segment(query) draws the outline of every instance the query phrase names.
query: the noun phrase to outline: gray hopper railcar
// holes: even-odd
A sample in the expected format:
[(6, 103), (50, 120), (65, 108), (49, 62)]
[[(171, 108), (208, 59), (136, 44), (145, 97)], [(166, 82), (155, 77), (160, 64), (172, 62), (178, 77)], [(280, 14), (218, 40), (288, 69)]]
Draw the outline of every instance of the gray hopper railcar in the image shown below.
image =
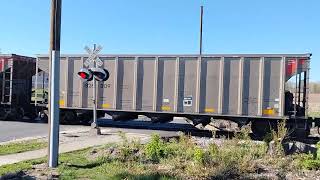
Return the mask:
[(25, 116), (34, 117), (34, 106), (30, 106), (31, 95), (31, 91), (32, 77), (35, 73), (36, 59), (31, 57), (22, 56), (14, 54), (0, 54), (0, 115), (0, 119), (9, 120), (20, 120)]
[[(205, 125), (216, 119), (224, 119), (236, 122), (240, 125), (251, 123), (252, 130), (255, 134), (264, 135), (271, 128), (276, 128), (277, 121), (286, 119), (288, 126), (297, 132), (300, 128), (304, 134), (308, 134), (311, 123), (314, 119), (308, 118), (308, 92), (310, 61), (311, 54), (221, 54), (219, 55), (104, 55), (99, 56), (103, 63), (103, 68), (108, 69), (110, 76), (108, 81), (98, 83), (97, 97), (98, 109), (101, 114), (106, 113), (112, 115), (114, 119), (135, 119), (139, 114), (149, 116), (153, 122), (163, 122), (172, 120), (174, 116), (186, 117), (196, 124), (201, 123)], [(85, 82), (78, 77), (77, 72), (82, 68), (87, 55), (70, 55), (61, 55), (60, 98), (60, 107), (62, 111), (62, 121), (76, 120), (80, 116), (89, 118), (92, 107), (92, 97), (93, 93), (92, 82)], [(48, 73), (49, 60), (48, 55), (37, 55), (37, 68)], [(288, 89), (286, 85), (293, 80), (295, 88)], [(44, 102), (35, 102), (36, 105)]]

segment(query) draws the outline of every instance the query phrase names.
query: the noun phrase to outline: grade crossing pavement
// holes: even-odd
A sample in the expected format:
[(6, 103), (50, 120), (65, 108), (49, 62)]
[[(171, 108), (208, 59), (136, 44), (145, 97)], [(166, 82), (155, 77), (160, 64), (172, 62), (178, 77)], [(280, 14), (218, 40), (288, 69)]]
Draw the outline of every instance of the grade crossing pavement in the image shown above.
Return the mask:
[[(185, 120), (177, 118), (170, 123), (159, 123), (155, 124), (150, 122), (150, 120), (144, 118), (132, 121), (114, 121), (110, 119), (99, 119), (98, 124), (102, 126), (111, 128), (115, 131), (120, 131), (134, 133), (148, 134), (157, 133), (163, 136), (169, 136), (176, 135), (177, 132), (184, 129), (194, 129), (194, 127), (186, 122)], [(47, 136), (49, 128), (47, 123), (43, 123), (32, 121), (25, 121), (18, 122), (20, 121), (0, 121), (0, 143), (17, 139), (32, 137), (40, 137)], [(60, 125), (60, 132), (65, 131), (70, 131), (80, 129), (89, 126), (79, 125)]]

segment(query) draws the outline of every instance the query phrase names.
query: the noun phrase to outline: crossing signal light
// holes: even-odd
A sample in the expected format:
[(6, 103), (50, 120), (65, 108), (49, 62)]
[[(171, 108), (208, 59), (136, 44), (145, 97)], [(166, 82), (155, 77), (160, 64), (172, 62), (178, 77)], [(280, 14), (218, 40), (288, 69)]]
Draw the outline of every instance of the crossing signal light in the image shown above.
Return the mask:
[(86, 69), (87, 68), (82, 68), (78, 73), (78, 74), (80, 77), (81, 78), (87, 81), (91, 81), (93, 79), (93, 75), (90, 70)]
[(78, 73), (79, 77), (87, 81), (91, 81), (93, 78), (93, 76), (96, 80), (100, 81), (104, 81), (108, 80), (110, 75), (108, 71), (108, 70), (100, 68), (92, 68), (86, 69), (88, 68), (82, 68)]
[(89, 69), (90, 71), (93, 75), (96, 80), (100, 81), (104, 81), (108, 80), (110, 75), (108, 71), (108, 70), (101, 68), (91, 68)]

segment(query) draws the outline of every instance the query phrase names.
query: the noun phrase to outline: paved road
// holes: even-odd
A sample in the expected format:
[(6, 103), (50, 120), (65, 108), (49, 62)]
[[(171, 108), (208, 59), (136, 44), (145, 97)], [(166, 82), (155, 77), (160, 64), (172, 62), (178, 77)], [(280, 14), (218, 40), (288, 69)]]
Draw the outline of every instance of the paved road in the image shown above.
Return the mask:
[[(163, 136), (173, 136), (177, 135), (177, 132), (184, 129), (187, 133), (189, 130), (196, 129), (192, 125), (188, 124), (183, 120), (177, 119), (169, 123), (159, 124), (161, 123), (154, 124), (149, 121), (145, 119), (136, 120), (132, 121), (114, 121), (110, 119), (102, 119), (98, 121), (99, 125), (104, 128), (109, 128), (113, 131), (120, 131), (133, 133), (148, 134), (157, 133)], [(47, 136), (48, 132), (48, 124), (44, 123), (19, 122), (4, 121), (0, 121), (0, 142), (10, 141), (11, 140), (29, 137), (38, 136)], [(82, 127), (82, 125), (61, 125), (60, 128), (61, 131), (67, 131)]]
[[(48, 124), (42, 123), (38, 123), (20, 122), (4, 121), (0, 121), (0, 142), (3, 142), (21, 138), (36, 136), (46, 136), (48, 133)], [(68, 130), (72, 130), (73, 127), (74, 129), (74, 126), (67, 125), (63, 125), (59, 128), (63, 131)]]

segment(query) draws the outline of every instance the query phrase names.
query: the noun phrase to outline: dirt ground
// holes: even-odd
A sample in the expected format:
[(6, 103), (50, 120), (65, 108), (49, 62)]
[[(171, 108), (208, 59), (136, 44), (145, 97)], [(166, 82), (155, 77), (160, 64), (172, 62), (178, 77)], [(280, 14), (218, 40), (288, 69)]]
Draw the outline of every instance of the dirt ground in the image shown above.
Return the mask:
[(310, 94), (309, 97), (309, 112), (320, 112), (320, 94)]

